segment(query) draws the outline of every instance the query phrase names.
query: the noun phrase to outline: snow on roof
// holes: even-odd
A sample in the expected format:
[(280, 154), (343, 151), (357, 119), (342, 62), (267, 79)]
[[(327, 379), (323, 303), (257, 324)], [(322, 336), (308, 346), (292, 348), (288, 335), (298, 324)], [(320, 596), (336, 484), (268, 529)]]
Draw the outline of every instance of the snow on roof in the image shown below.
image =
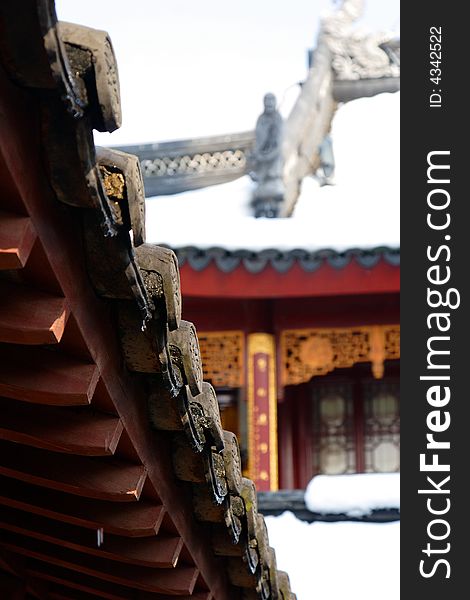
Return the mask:
[(265, 517), (271, 546), (275, 548), (278, 568), (288, 572), (292, 589), (297, 595), (298, 600), (311, 600), (315, 598), (327, 598), (331, 600), (377, 600), (396, 600), (400, 597), (399, 582), (399, 543), (400, 527), (399, 522), (381, 524), (344, 522), (332, 523), (315, 522), (310, 524), (299, 520), (290, 512), (286, 512), (278, 517)]
[(356, 247), (371, 248), (378, 246), (398, 247), (399, 243), (399, 93), (391, 94), (386, 93), (349, 102), (338, 109), (332, 124), (332, 133), (336, 162), (335, 186), (320, 187), (313, 177), (304, 178), (300, 195), (292, 217), (285, 219), (254, 219), (249, 206), (252, 183), (248, 176), (229, 183), (168, 196), (157, 196), (146, 201), (147, 242), (165, 244), (175, 248), (191, 245), (202, 248), (217, 246), (231, 250), (244, 249), (256, 251), (269, 248), (284, 250), (299, 248), (311, 251), (328, 248), (340, 251)]
[(374, 509), (388, 509), (400, 507), (400, 477), (398, 473), (370, 473), (372, 474), (330, 475), (319, 475), (313, 478), (308, 485), (305, 494), (306, 507), (313, 512), (327, 514), (343, 513), (353, 517), (370, 514)]

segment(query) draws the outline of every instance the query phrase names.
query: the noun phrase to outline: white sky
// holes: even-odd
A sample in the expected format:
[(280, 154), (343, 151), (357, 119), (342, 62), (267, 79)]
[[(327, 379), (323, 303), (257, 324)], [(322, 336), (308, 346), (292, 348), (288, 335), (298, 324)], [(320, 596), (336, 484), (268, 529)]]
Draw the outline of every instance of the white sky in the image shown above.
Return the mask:
[[(331, 0), (239, 0), (230, 3), (217, 0), (169, 0), (56, 0), (57, 16), (63, 20), (107, 30), (112, 39), (119, 67), (124, 125), (112, 134), (95, 134), (97, 145), (117, 145), (196, 137), (252, 129), (261, 110), (263, 94), (272, 90), (287, 109), (293, 95), (293, 85), (305, 77), (307, 48), (314, 47), (320, 16), (332, 8)], [(399, 96), (386, 94), (381, 97), (356, 101), (340, 109), (334, 123), (334, 140), (337, 163), (337, 186), (318, 190), (313, 180), (306, 180), (293, 219), (255, 220), (246, 213), (249, 196), (245, 179), (219, 189), (209, 188), (191, 194), (147, 201), (147, 241), (157, 243), (167, 243), (175, 247), (193, 244), (203, 247), (218, 245), (230, 248), (349, 248), (354, 246), (399, 245), (398, 153)], [(364, 30), (399, 30), (399, 0), (367, 0), (365, 18), (359, 24)], [(167, 223), (179, 222), (185, 213), (184, 226), (168, 228)], [(226, 222), (231, 209), (232, 228), (227, 232)]]
[[(306, 50), (314, 45), (320, 14), (332, 6), (331, 0), (238, 0), (234, 2), (177, 0), (56, 0), (57, 13), (61, 20), (79, 23), (109, 32), (116, 52), (120, 75), (123, 115), (123, 127), (112, 135), (98, 134), (95, 141), (103, 146), (187, 138), (252, 129), (262, 106), (262, 96), (268, 91), (274, 91), (280, 100), (288, 87), (304, 78), (306, 70)], [(375, 30), (397, 30), (399, 26), (399, 0), (368, 0), (363, 27)]]

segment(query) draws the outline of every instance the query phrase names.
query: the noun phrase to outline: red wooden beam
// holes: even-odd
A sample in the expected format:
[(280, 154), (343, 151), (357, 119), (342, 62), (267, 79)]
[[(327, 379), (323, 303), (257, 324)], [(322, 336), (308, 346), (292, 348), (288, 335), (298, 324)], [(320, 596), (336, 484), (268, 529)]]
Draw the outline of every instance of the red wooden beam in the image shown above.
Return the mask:
[(124, 563), (153, 568), (172, 568), (176, 565), (183, 543), (178, 536), (159, 535), (146, 538), (126, 538), (109, 534), (104, 535), (102, 543), (98, 547), (96, 531), (62, 523), (39, 516), (18, 511), (13, 509), (3, 508), (0, 517), (0, 529), (12, 532), (80, 552)]
[(38, 345), (43, 344), (55, 344), (59, 342), (63, 334), (68, 316), (68, 312), (65, 299), (41, 292), (22, 285), (17, 285), (7, 281), (0, 281), (0, 342), (6, 343)]
[(172, 594), (176, 596), (189, 595), (193, 592), (199, 572), (195, 567), (184, 566), (167, 569), (152, 569), (119, 563), (103, 558), (91, 557), (71, 550), (17, 535), (10, 532), (4, 532), (0, 541), (0, 546), (11, 552), (47, 563), (89, 575), (107, 581), (128, 587), (150, 592)]
[(222, 273), (213, 262), (206, 268), (200, 271), (195, 271), (187, 264), (181, 267), (181, 281), (183, 295), (195, 297), (244, 298), (286, 298), (356, 294), (370, 294), (398, 292), (400, 288), (400, 268), (392, 266), (382, 260), (375, 266), (369, 269), (361, 267), (354, 259), (343, 269), (335, 269), (326, 263), (313, 273), (306, 272), (296, 263), (285, 273), (279, 273), (270, 265), (258, 274), (249, 273), (242, 265), (230, 273)]
[[(38, 561), (30, 560), (28, 564), (28, 574), (35, 578), (51, 582), (48, 600), (88, 600), (92, 597), (104, 598), (108, 600), (129, 600), (129, 590), (113, 583), (103, 581), (93, 577), (56, 566), (43, 564)], [(195, 592), (190, 596), (179, 596), (151, 593), (141, 591), (134, 597), (140, 600), (214, 600), (210, 592)]]
[(38, 348), (14, 347), (2, 346), (0, 350), (0, 394), (13, 399), (42, 404), (64, 406), (89, 405), (99, 377), (97, 366), (58, 353)]
[(2, 416), (0, 422), (0, 439), (57, 452), (94, 456), (104, 456), (114, 454), (123, 430), (122, 422), (116, 417), (100, 413), (79, 412), (12, 401), (5, 401), (0, 398), (0, 411)]
[(136, 465), (111, 457), (106, 459), (82, 457), (71, 455), (63, 455), (27, 447), (17, 444), (13, 447), (9, 442), (0, 441), (0, 453), (2, 460), (0, 467), (0, 474), (15, 478), (26, 482), (82, 496), (104, 500), (127, 502), (133, 502), (139, 499), (146, 477), (146, 472), (144, 466)]
[(31, 221), (28, 217), (23, 217), (10, 213), (0, 211), (0, 270), (9, 269), (18, 269), (24, 267), (36, 237)]
[(109, 533), (131, 538), (148, 537), (155, 536), (159, 531), (165, 515), (163, 506), (142, 500), (134, 503), (121, 503), (101, 501), (93, 499), (81, 498), (54, 490), (30, 485), (21, 481), (0, 476), (0, 505), (6, 506), (39, 515), (65, 523), (76, 525), (94, 530), (103, 528), (105, 535)]

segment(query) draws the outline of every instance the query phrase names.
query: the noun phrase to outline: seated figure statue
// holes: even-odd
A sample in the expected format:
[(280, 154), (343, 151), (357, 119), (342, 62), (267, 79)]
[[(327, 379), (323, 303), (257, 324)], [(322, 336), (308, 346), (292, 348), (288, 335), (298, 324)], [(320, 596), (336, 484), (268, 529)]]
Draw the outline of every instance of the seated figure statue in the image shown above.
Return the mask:
[(255, 132), (255, 146), (251, 156), (252, 170), (250, 174), (252, 178), (257, 184), (252, 201), (256, 217), (277, 217), (279, 210), (279, 205), (282, 201), (284, 193), (282, 174), (283, 163), (282, 158), (283, 124), (283, 119), (276, 107), (276, 99), (273, 93), (269, 93), (264, 96), (264, 111), (257, 120)]

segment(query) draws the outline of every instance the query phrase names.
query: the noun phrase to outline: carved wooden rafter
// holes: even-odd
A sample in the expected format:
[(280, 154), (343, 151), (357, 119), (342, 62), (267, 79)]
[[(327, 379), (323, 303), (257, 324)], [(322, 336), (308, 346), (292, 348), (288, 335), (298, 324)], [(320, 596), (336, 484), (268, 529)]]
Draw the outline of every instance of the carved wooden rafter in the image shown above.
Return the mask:
[[(120, 122), (117, 70), (107, 33), (57, 23), (52, 0), (0, 4), (0, 53), (2, 61), (0, 102), (6, 130), (0, 141), (1, 160), (5, 162), (6, 189), (21, 205), (20, 216), (9, 215), (8, 193), (0, 220), (0, 247), (8, 249), (0, 258), (0, 269), (21, 269), (26, 263), (36, 235), (42, 246), (39, 263), (59, 296), (35, 290), (35, 277), (24, 287), (5, 280), (8, 291), (0, 325), (1, 346), (19, 345), (2, 350), (4, 366), (14, 365), (0, 373), (3, 412), (0, 473), (7, 474), (8, 490), (2, 490), (2, 549), (21, 558), (35, 553), (41, 566), (25, 570), (24, 578), (49, 581), (59, 569), (63, 583), (73, 589), (79, 576), (84, 593), (112, 597), (143, 592), (199, 598), (278, 597), (279, 583), (261, 519), (257, 529), (249, 527), (250, 504), (244, 494), (237, 442), (232, 433), (222, 431), (216, 397), (211, 387), (204, 383), (196, 330), (192, 324), (182, 320), (177, 262), (171, 251), (145, 244), (143, 186), (137, 158), (110, 151), (95, 151), (91, 128), (114, 130)], [(210, 538), (214, 525), (223, 535), (221, 557), (229, 545), (239, 547), (232, 559), (213, 562)], [(15, 514), (3, 517), (20, 497), (27, 519), (18, 526)], [(98, 548), (88, 545), (87, 529), (98, 531)], [(152, 427), (168, 432), (154, 437), (147, 427), (146, 399)], [(174, 540), (157, 535), (164, 518)], [(28, 306), (33, 317), (26, 332), (22, 326)], [(185, 565), (176, 564), (184, 540)], [(241, 574), (239, 581), (224, 575), (232, 569)], [(144, 535), (146, 551), (130, 556), (140, 545)], [(109, 534), (126, 538), (112, 547)], [(13, 442), (22, 448), (19, 453), (7, 450)], [(84, 408), (80, 415), (70, 412), (77, 404)], [(48, 520), (61, 522), (43, 524), (45, 506)], [(101, 556), (99, 565), (91, 556)]]

